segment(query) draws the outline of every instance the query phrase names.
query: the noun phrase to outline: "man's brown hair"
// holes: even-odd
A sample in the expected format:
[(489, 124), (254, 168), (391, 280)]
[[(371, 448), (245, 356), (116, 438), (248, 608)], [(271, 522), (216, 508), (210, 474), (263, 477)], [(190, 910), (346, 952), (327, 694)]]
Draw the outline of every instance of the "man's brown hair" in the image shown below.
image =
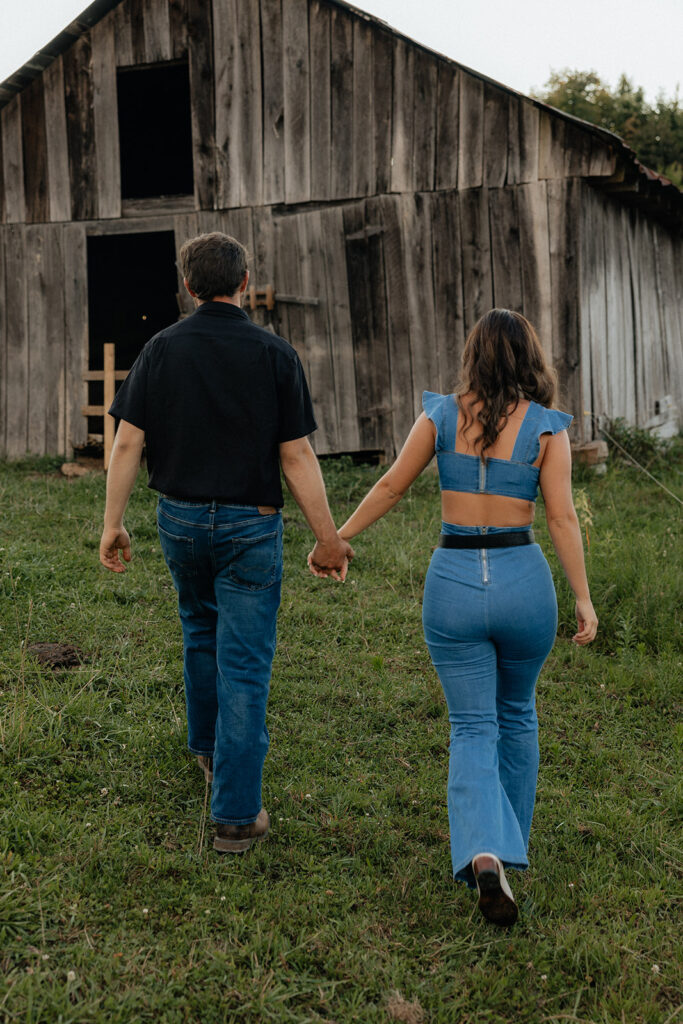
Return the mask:
[(210, 300), (218, 296), (233, 296), (243, 281), (247, 268), (247, 253), (245, 247), (231, 236), (218, 232), (211, 232), (186, 240), (181, 248), (179, 256), (182, 273), (192, 291), (202, 300)]

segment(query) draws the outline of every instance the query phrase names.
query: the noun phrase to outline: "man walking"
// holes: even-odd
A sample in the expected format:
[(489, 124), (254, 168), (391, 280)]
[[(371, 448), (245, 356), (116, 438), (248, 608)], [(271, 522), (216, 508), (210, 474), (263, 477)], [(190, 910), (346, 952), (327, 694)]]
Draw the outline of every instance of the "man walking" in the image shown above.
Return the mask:
[(190, 239), (181, 248), (180, 261), (186, 287), (196, 303), (195, 313), (157, 334), (145, 345), (108, 411), (120, 420), (108, 472), (104, 527), (99, 558), (108, 569), (121, 573), (132, 554), (123, 519), (145, 444), (150, 488), (159, 491), (158, 524), (161, 547), (176, 588), (184, 643), (184, 674), (189, 746), (212, 785), (211, 814), (217, 825), (214, 847), (221, 852), (241, 852), (266, 835), (270, 818), (261, 803), (262, 770), (269, 742), (265, 716), (275, 642), (282, 572), (281, 463), (287, 485), (316, 537), (315, 563), (343, 581), (353, 549), (338, 538), (329, 510), (319, 465), (307, 437), (316, 427), (303, 369), (294, 349), (282, 339), (252, 323), (240, 305), (248, 280), (246, 250), (237, 240), (217, 232)]

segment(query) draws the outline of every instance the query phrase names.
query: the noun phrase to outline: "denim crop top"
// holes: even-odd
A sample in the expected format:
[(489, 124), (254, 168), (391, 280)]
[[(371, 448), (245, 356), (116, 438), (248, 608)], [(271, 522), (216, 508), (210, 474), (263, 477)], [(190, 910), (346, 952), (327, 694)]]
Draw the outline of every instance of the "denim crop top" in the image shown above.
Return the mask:
[(555, 434), (569, 427), (574, 417), (558, 410), (548, 409), (531, 401), (516, 438), (510, 460), (491, 458), (483, 460), (479, 457), (455, 452), (458, 412), (458, 408), (454, 395), (443, 395), (424, 391), (422, 400), (425, 413), (438, 430), (435, 443), (441, 490), (500, 495), (536, 502), (540, 470), (533, 465), (540, 452), (540, 436), (545, 433)]

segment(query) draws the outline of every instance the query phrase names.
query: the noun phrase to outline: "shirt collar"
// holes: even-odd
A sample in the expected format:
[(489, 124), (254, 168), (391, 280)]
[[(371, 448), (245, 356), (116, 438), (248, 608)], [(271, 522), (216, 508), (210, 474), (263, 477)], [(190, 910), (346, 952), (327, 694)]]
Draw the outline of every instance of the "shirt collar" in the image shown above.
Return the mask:
[(249, 320), (248, 315), (245, 310), (231, 303), (216, 301), (205, 301), (196, 309), (193, 315), (216, 315), (230, 317), (237, 317)]

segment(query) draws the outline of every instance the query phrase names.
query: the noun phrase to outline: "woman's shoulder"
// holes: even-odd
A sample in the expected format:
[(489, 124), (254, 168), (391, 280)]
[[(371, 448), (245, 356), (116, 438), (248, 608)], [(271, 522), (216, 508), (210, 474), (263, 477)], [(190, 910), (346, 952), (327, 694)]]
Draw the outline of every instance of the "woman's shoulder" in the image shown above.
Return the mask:
[(539, 433), (548, 433), (555, 434), (568, 428), (573, 420), (573, 415), (558, 409), (552, 408), (548, 408), (530, 400), (530, 407), (532, 407), (539, 426)]

